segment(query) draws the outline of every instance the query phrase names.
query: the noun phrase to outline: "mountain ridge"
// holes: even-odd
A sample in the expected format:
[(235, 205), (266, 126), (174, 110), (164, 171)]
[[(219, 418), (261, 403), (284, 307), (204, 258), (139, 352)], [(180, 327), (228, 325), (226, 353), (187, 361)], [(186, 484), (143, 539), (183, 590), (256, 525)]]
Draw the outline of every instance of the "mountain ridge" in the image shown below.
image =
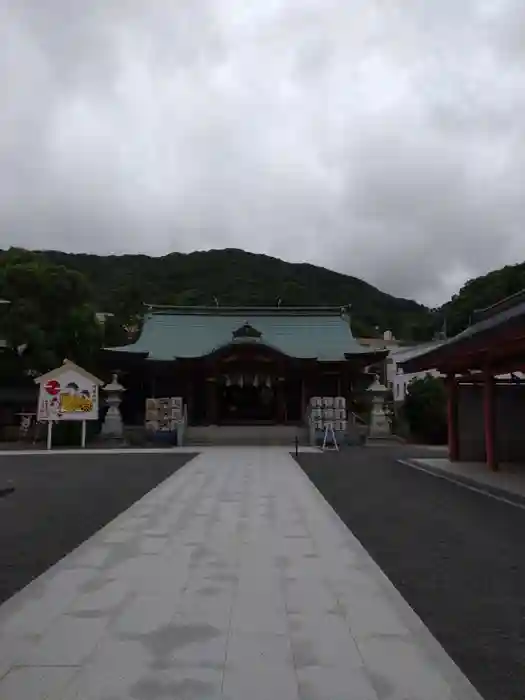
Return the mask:
[[(89, 253), (69, 253), (53, 250), (27, 251), (33, 255), (39, 255), (50, 262), (79, 272), (85, 276), (91, 286), (93, 303), (99, 311), (114, 312), (124, 298), (129, 302), (173, 305), (274, 306), (351, 306), (352, 327), (355, 335), (377, 337), (389, 329), (399, 339), (418, 342), (430, 340), (445, 329), (449, 336), (458, 333), (468, 325), (476, 310), (489, 306), (525, 288), (525, 263), (508, 266), (470, 280), (447, 302), (437, 309), (431, 309), (414, 300), (394, 296), (359, 278), (305, 262), (287, 262), (271, 256), (249, 252), (234, 248), (195, 251), (190, 253), (173, 252), (163, 256), (151, 256), (142, 254), (100, 255)], [(10, 251), (0, 251), (0, 266), (4, 257)]]

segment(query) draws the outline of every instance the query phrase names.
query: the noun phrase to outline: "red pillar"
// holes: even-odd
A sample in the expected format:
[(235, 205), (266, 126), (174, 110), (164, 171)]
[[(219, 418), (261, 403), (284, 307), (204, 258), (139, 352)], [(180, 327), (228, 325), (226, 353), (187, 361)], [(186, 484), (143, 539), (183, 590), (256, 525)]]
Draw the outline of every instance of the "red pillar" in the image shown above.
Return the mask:
[(485, 444), (486, 462), (490, 469), (497, 471), (498, 468), (495, 447), (495, 421), (494, 398), (494, 379), (489, 368), (484, 370), (484, 430)]
[(456, 462), (459, 458), (459, 442), (458, 419), (458, 387), (454, 373), (447, 376), (447, 412), (448, 434), (448, 443), (449, 459)]

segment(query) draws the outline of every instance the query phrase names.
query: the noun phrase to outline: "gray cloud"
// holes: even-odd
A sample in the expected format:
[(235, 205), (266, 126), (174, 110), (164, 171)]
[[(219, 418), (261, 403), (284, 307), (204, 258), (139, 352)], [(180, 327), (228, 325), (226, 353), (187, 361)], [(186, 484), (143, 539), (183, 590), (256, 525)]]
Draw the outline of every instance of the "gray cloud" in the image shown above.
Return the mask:
[(467, 278), (525, 258), (525, 236), (521, 233), (525, 174), (525, 96), (524, 7), (519, 0), (482, 1), (365, 0), (271, 0), (255, 5), (237, 0), (160, 1), (107, 0), (8, 0), (0, 5), (0, 216), (1, 244), (101, 252), (141, 251), (153, 254), (233, 245), (294, 260), (307, 260), (364, 278), (390, 292), (434, 304), (447, 299)]

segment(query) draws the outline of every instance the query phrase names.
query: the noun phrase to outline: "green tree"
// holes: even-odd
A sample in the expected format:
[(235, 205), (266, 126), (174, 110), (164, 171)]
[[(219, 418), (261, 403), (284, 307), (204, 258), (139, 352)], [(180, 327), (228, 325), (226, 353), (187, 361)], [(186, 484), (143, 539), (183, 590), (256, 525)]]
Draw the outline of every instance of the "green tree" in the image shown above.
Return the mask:
[(447, 323), (447, 331), (449, 335), (455, 335), (463, 330), (474, 321), (474, 312), (492, 306), (505, 298), (525, 289), (525, 263), (508, 266), (493, 271), (483, 276), (469, 280), (451, 300), (441, 308), (441, 312)]
[[(409, 339), (413, 328), (427, 340), (426, 322), (429, 310), (416, 302), (391, 296), (359, 279), (308, 264), (292, 264), (268, 256), (252, 254), (241, 250), (220, 250), (200, 251), (188, 254), (175, 253), (155, 258), (142, 255), (102, 256), (45, 251), (40, 253), (38, 258), (82, 273), (92, 285), (96, 311), (113, 312), (120, 323), (121, 318), (135, 312), (139, 303), (165, 304), (214, 305), (216, 297), (221, 306), (232, 305), (276, 306), (280, 297), (282, 306), (339, 306), (351, 304), (352, 328), (356, 327), (355, 335), (371, 335), (377, 326), (381, 334), (384, 330), (392, 330), (396, 337)], [(35, 256), (27, 251), (10, 250), (4, 256)]]
[(10, 349), (22, 358), (26, 371), (44, 372), (60, 364), (66, 358), (88, 367), (93, 365), (95, 355), (101, 344), (102, 334), (91, 303), (90, 289), (83, 275), (59, 265), (50, 264), (37, 254), (31, 259), (14, 256), (0, 261), (0, 297), (10, 301), (3, 319), (5, 341)]
[(442, 379), (429, 374), (422, 378), (414, 379), (408, 384), (406, 397), (403, 406), (403, 415), (407, 422), (413, 438), (433, 444), (442, 444), (446, 442), (447, 436), (446, 395), (446, 389)]
[(115, 316), (111, 315), (106, 318), (102, 323), (103, 341), (103, 345), (105, 348), (118, 347), (126, 345), (130, 343), (130, 334), (123, 323)]

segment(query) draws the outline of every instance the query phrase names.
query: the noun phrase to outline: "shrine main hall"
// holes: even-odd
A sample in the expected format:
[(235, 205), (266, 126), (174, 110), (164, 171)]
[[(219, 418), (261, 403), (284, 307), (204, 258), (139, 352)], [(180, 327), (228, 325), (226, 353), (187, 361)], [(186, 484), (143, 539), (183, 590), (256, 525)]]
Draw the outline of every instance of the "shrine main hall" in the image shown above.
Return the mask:
[(146, 398), (182, 397), (186, 408), (188, 425), (301, 424), (304, 420), (311, 396), (341, 396), (349, 400), (360, 387), (367, 367), (383, 360), (386, 352), (361, 346), (352, 334), (348, 307), (153, 307), (149, 306), (139, 336), (132, 344), (104, 350), (104, 360), (109, 370), (118, 370), (126, 390), (122, 410), (125, 423), (136, 425), (144, 421)]

